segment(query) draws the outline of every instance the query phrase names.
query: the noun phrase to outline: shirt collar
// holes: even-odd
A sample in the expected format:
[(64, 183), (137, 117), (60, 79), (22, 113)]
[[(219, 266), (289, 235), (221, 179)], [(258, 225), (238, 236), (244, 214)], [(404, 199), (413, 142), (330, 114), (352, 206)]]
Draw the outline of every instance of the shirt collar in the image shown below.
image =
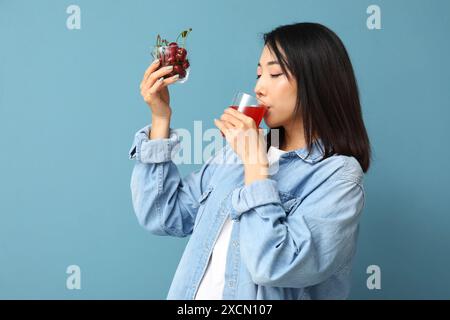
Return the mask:
[(324, 156), (324, 146), (322, 140), (319, 138), (312, 143), (312, 147), (309, 156), (308, 155), (308, 149), (306, 145), (304, 148), (302, 148), (290, 151), (282, 155), (281, 156), (281, 157), (286, 156), (286, 157), (291, 156), (295, 154), (299, 157), (305, 162), (313, 164), (321, 160)]

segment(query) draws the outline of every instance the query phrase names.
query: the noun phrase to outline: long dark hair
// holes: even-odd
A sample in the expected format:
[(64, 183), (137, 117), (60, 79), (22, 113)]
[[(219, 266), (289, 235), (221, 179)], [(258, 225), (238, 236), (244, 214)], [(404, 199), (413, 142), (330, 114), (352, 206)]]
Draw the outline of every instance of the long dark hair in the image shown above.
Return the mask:
[[(320, 138), (325, 149), (323, 160), (334, 154), (338, 154), (352, 156), (358, 160), (363, 172), (367, 172), (369, 168), (371, 159), (371, 148), (367, 132), (363, 121), (358, 88), (352, 65), (345, 46), (336, 34), (325, 26), (315, 23), (299, 23), (281, 26), (263, 35), (264, 43), (276, 57), (284, 73), (289, 77), (288, 69), (297, 82), (297, 100), (294, 113), (302, 116), (306, 143), (310, 152), (315, 137)], [(280, 127), (279, 135), (280, 143), (283, 144), (284, 134), (284, 128)], [(270, 143), (270, 131), (268, 137), (268, 147)], [(284, 51), (285, 57), (280, 49)]]

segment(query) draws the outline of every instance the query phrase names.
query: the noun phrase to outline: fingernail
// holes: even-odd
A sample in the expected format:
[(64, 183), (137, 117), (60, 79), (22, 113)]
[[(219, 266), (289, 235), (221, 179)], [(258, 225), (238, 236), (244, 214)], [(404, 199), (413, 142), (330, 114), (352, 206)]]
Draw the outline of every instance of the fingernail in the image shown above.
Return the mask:
[(178, 79), (179, 78), (179, 74), (177, 74), (172, 77), (174, 79)]
[(160, 61), (161, 60), (157, 59), (153, 61), (152, 64), (152, 65), (155, 64), (159, 63)]
[(168, 66), (164, 68), (167, 70), (172, 70), (173, 68), (172, 64), (171, 66)]

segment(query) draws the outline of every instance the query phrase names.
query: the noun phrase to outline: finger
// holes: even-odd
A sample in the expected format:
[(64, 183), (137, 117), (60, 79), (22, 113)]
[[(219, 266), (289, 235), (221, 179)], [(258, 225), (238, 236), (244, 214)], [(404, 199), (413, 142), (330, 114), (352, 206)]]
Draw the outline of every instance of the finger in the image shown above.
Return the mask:
[(228, 130), (236, 128), (231, 124), (231, 123), (227, 121), (223, 121), (223, 123), (226, 129)]
[(150, 88), (146, 94), (146, 95), (150, 94), (151, 95), (156, 93), (162, 88), (174, 83), (179, 79), (179, 75), (178, 74), (166, 79), (165, 79), (162, 77), (157, 80), (154, 85)]
[(259, 128), (258, 129), (259, 136), (264, 138), (265, 134), (265, 129)]
[(216, 119), (214, 119), (214, 122), (215, 124), (222, 133), (226, 134), (227, 132), (231, 127), (231, 125), (225, 121), (220, 120)]
[(221, 120), (227, 121), (227, 122), (231, 123), (234, 127), (239, 128), (243, 128), (243, 124), (244, 125), (242, 121), (234, 116), (227, 113), (225, 113), (221, 116)]
[(230, 129), (234, 127), (229, 123), (226, 121), (221, 120), (217, 119), (214, 119), (214, 122), (219, 129), (223, 131), (224, 130)]
[(148, 78), (152, 73), (158, 69), (160, 64), (160, 60), (159, 59), (155, 59), (146, 70), (141, 81), (140, 86), (141, 92), (143, 88), (145, 88), (146, 83)]
[(147, 80), (145, 86), (144, 84), (144, 88), (150, 88), (154, 85), (157, 80), (164, 76), (168, 74), (173, 71), (173, 66), (168, 66), (163, 68), (162, 68), (150, 74), (150, 75)]
[(157, 59), (153, 61), (147, 69), (144, 74), (143, 81), (146, 81), (148, 77), (150, 74), (158, 69), (160, 65), (160, 61), (161, 60)]
[(224, 113), (229, 114), (239, 119), (245, 123), (246, 124), (250, 124), (253, 122), (254, 124), (254, 120), (241, 112), (236, 110), (232, 108), (228, 108), (224, 110)]
[(217, 119), (214, 119), (214, 123), (219, 130), (223, 133), (224, 133), (225, 128), (222, 121)]

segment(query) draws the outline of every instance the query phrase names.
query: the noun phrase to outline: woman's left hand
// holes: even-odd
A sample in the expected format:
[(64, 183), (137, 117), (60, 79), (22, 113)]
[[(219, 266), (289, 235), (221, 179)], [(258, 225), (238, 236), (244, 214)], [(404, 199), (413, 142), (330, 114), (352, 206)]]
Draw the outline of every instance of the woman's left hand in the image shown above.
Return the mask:
[(263, 129), (256, 128), (255, 120), (232, 108), (227, 108), (224, 112), (219, 120), (215, 119), (214, 121), (219, 130), (223, 132), (227, 141), (235, 152), (240, 158), (246, 170), (246, 183), (250, 183), (255, 179), (263, 178), (267, 177), (267, 173), (268, 161), (266, 149), (266, 143)]

